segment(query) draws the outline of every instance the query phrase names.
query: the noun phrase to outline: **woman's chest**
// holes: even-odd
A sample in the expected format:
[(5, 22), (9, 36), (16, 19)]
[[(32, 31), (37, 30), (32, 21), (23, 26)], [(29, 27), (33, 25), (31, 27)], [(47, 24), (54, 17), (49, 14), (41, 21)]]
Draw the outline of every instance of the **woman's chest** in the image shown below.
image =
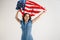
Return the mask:
[(21, 27), (23, 28), (21, 29), (28, 29), (26, 30), (31, 29), (32, 25), (32, 23), (30, 22), (26, 23), (22, 23)]

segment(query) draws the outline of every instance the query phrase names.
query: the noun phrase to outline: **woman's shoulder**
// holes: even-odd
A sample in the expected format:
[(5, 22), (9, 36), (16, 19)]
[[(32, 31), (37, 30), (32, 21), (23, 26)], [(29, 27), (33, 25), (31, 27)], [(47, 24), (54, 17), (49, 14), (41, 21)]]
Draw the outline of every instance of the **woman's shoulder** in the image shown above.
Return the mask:
[(23, 20), (20, 20), (20, 24), (22, 24)]
[(29, 20), (29, 22), (32, 22), (32, 20)]

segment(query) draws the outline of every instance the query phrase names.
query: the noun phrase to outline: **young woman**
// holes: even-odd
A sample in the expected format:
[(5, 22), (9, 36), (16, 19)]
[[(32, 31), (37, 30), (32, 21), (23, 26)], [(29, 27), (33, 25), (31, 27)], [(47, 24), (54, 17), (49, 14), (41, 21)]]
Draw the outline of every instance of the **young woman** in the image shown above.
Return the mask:
[(18, 17), (18, 12), (19, 12), (18, 10), (15, 17), (17, 21), (21, 24), (22, 34), (21, 40), (33, 40), (31, 33), (32, 24), (35, 22), (36, 22), (36, 20), (40, 18), (40, 16), (46, 11), (44, 11), (35, 18), (32, 20), (31, 21), (31, 17), (30, 14), (26, 13), (24, 15), (22, 18), (22, 19), (21, 21)]

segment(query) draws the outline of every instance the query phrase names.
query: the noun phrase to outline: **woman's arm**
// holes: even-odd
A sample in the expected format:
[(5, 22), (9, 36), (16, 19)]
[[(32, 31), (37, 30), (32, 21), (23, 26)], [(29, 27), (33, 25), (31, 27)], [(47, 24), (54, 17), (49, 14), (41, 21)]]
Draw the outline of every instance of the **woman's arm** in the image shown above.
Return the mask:
[(20, 24), (20, 19), (18, 18), (18, 14), (19, 10), (18, 10), (15, 16), (15, 18)]
[(36, 22), (36, 20), (40, 18), (40, 17), (45, 11), (42, 12), (42, 13), (37, 16), (37, 17), (32, 20), (32, 23)]

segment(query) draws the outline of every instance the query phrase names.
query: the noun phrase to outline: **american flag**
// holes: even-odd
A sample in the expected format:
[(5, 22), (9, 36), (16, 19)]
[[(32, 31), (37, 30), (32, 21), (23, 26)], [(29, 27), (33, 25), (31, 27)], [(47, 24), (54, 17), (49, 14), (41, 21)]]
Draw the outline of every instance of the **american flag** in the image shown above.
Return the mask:
[(36, 16), (35, 15), (41, 12), (41, 10), (45, 10), (45, 8), (44, 8), (40, 5), (32, 1), (26, 1), (26, 4), (24, 12), (22, 9), (20, 11), (23, 16), (24, 13), (28, 13), (32, 16)]

